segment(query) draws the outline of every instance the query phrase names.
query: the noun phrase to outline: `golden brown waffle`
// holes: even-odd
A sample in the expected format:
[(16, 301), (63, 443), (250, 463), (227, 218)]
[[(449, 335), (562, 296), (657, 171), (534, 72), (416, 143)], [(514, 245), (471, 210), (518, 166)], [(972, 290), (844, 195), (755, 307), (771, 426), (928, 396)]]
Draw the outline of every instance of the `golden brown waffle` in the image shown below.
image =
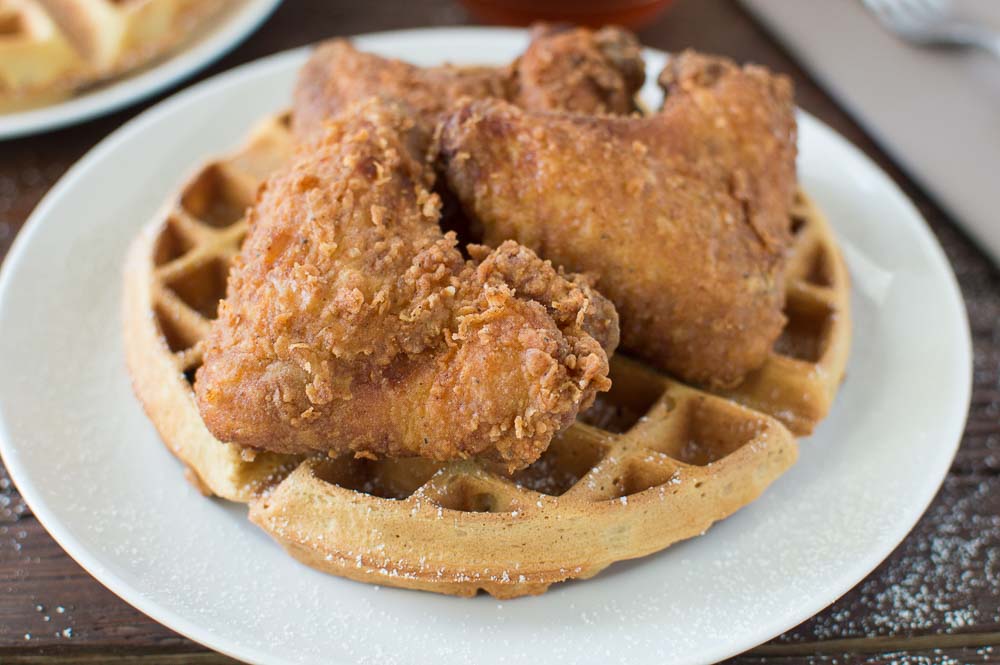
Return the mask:
[(81, 86), (114, 76), (142, 65), (166, 52), (188, 37), (235, 0), (0, 0), (0, 111), (8, 111), (49, 102), (71, 93)]
[[(536, 463), (512, 476), (487, 463), (472, 461), (443, 464), (418, 458), (401, 460), (301, 458), (264, 453), (249, 454), (212, 438), (198, 415), (191, 382), (201, 359), (200, 344), (224, 292), (228, 265), (246, 232), (243, 213), (253, 201), (258, 183), (285, 159), (292, 147), (285, 118), (264, 122), (241, 152), (203, 167), (133, 245), (126, 266), (125, 333), (127, 359), (137, 393), (168, 447), (188, 466), (189, 476), (204, 492), (250, 504), (250, 518), (304, 563), (330, 573), (368, 582), (468, 596), (481, 589), (503, 598), (543, 592), (554, 582), (591, 576), (615, 561), (644, 556), (699, 533), (753, 500), (795, 461), (796, 440), (778, 420), (723, 397), (696, 390), (621, 356), (612, 359), (612, 390), (557, 439)], [(837, 250), (821, 216), (803, 200), (794, 273), (812, 277), (798, 253), (821, 249), (839, 267)], [(844, 367), (831, 365), (846, 354), (846, 318), (822, 327), (825, 338), (813, 340), (830, 373), (839, 375)], [(790, 345), (807, 343), (801, 337), (815, 326), (790, 331)], [(838, 271), (828, 280), (846, 290), (846, 277)], [(781, 395), (781, 386), (763, 386), (767, 395)], [(820, 386), (833, 392), (835, 381)]]
[(831, 230), (821, 212), (801, 190), (792, 209), (793, 249), (786, 275), (786, 324), (769, 357), (763, 366), (749, 375), (737, 389), (722, 393), (741, 403), (776, 417), (797, 435), (808, 435), (827, 414), (844, 376), (849, 351), (851, 334), (849, 299), (850, 285), (847, 270)]
[(62, 32), (36, 0), (0, 0), (0, 110), (14, 110), (15, 106), (33, 100), (41, 100), (46, 95), (57, 95), (77, 84), (84, 74), (84, 64)]
[(194, 372), (202, 360), (199, 341), (205, 337), (220, 297), (224, 294), (229, 263), (237, 251), (247, 228), (241, 216), (252, 202), (259, 182), (282, 162), (291, 149), (291, 138), (282, 121), (264, 123), (255, 133), (245, 152), (204, 168), (183, 189), (177, 201), (171, 201), (165, 216), (144, 231), (135, 242), (125, 269), (125, 337), (127, 358), (135, 389), (155, 426), (173, 453), (187, 465), (189, 478), (206, 493), (244, 503), (265, 487), (271, 476), (294, 458), (266, 453), (258, 454), (251, 464), (238, 446), (218, 442), (203, 425), (191, 389)]

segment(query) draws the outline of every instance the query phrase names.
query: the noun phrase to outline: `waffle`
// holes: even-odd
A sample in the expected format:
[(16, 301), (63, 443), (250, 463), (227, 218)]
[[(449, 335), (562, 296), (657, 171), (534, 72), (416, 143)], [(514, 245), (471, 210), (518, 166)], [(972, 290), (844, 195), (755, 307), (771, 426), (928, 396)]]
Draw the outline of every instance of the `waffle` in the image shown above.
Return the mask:
[(35, 0), (0, 0), (0, 110), (13, 110), (32, 100), (42, 102), (70, 89), (82, 79), (85, 69), (76, 52), (57, 25)]
[(0, 110), (7, 111), (49, 102), (68, 95), (83, 86), (115, 76), (140, 66), (172, 49), (234, 0), (0, 0)]
[(794, 433), (801, 436), (811, 434), (815, 426), (827, 415), (844, 376), (850, 345), (849, 277), (832, 232), (821, 212), (805, 193), (799, 191), (791, 215), (794, 243), (786, 275), (786, 324), (769, 357), (763, 366), (749, 375), (735, 390), (720, 392), (740, 403), (778, 418)]
[[(125, 338), (127, 359), (136, 392), (167, 445), (186, 466), (189, 478), (205, 493), (249, 504), (249, 517), (299, 560), (320, 570), (360, 581), (467, 596), (483, 590), (500, 599), (540, 593), (556, 582), (592, 576), (614, 562), (643, 556), (700, 533), (757, 497), (797, 459), (797, 440), (778, 419), (749, 408), (731, 396), (713, 395), (680, 383), (628, 358), (616, 355), (611, 361), (612, 390), (551, 444), (539, 461), (512, 475), (489, 463), (475, 460), (441, 463), (420, 458), (383, 460), (289, 456), (247, 451), (215, 440), (200, 421), (192, 385), (201, 359), (201, 345), (225, 288), (227, 268), (246, 233), (244, 211), (253, 202), (259, 182), (285, 159), (292, 146), (286, 117), (277, 117), (259, 126), (241, 151), (203, 167), (134, 242), (128, 256), (125, 279)], [(796, 213), (797, 246), (790, 292), (812, 294), (800, 301), (815, 316), (821, 302), (832, 311), (803, 325), (798, 317), (800, 300), (793, 300), (788, 336), (773, 360), (779, 367), (754, 376), (761, 390), (747, 390), (737, 398), (793, 413), (802, 400), (779, 401), (802, 389), (821, 391), (807, 405), (828, 404), (841, 373), (847, 344), (846, 277), (825, 222), (803, 194)], [(799, 368), (801, 374), (819, 374), (823, 362), (823, 380), (805, 376), (792, 388), (765, 384)]]

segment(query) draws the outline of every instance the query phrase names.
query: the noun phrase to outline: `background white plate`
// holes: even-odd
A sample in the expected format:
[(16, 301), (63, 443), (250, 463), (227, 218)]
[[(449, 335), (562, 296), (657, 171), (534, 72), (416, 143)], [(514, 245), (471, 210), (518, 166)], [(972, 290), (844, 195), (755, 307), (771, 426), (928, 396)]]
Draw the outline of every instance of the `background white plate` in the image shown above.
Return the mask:
[(245, 0), (240, 6), (229, 9), (213, 28), (160, 61), (118, 78), (93, 90), (50, 105), (20, 112), (0, 115), (0, 140), (53, 129), (80, 122), (114, 111), (152, 95), (187, 77), (224, 55), (257, 29), (282, 0)]
[[(265, 59), (198, 85), (143, 114), (109, 137), (76, 165), (40, 204), (11, 251), (0, 280), (0, 452), (33, 512), (67, 551), (104, 584), (148, 615), (212, 648), (255, 663), (351, 662), (412, 663), (590, 662), (685, 663), (714, 661), (752, 647), (816, 613), (870, 572), (910, 530), (935, 494), (957, 447), (968, 403), (971, 373), (969, 336), (962, 300), (943, 254), (912, 205), (875, 165), (816, 119), (800, 114), (801, 181), (829, 216), (844, 246), (853, 277), (854, 348), (845, 384), (829, 418), (803, 446), (800, 462), (752, 505), (697, 538), (645, 559), (614, 566), (590, 581), (560, 585), (541, 597), (499, 602), (488, 597), (465, 600), (361, 584), (322, 575), (293, 561), (245, 518), (245, 507), (203, 498), (183, 480), (180, 466), (163, 447), (130, 390), (120, 336), (120, 271), (126, 246), (185, 175), (212, 153), (233, 149), (261, 116), (287, 105), (296, 69), (307, 54), (300, 50)], [(360, 38), (361, 47), (422, 62), (507, 61), (523, 47), (524, 34), (518, 31), (458, 29), (388, 33)], [(650, 52), (650, 72), (655, 75), (665, 56)]]

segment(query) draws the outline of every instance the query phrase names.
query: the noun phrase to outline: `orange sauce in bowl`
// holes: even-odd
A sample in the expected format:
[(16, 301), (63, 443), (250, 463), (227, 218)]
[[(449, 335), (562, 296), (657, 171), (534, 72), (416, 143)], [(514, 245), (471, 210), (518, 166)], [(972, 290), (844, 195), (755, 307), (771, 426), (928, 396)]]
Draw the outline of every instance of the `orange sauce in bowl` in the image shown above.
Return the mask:
[(671, 4), (674, 0), (461, 0), (462, 4), (479, 19), (487, 23), (511, 25), (527, 25), (535, 21), (563, 22), (592, 27), (614, 24), (632, 28), (642, 27), (652, 21)]

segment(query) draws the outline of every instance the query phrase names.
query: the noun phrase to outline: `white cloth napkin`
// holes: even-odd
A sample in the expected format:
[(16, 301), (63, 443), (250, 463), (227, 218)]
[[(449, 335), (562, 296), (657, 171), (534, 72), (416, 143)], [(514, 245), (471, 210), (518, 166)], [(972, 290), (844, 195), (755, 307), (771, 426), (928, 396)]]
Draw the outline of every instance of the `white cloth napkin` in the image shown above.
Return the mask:
[[(835, 97), (915, 181), (928, 191), (999, 264), (1000, 260), (1000, 60), (983, 52), (922, 48), (908, 44), (884, 30), (858, 0), (741, 0), (744, 6), (796, 55), (797, 60)], [(1000, 29), (1000, 2), (993, 0), (956, 0), (952, 5), (958, 13)]]

